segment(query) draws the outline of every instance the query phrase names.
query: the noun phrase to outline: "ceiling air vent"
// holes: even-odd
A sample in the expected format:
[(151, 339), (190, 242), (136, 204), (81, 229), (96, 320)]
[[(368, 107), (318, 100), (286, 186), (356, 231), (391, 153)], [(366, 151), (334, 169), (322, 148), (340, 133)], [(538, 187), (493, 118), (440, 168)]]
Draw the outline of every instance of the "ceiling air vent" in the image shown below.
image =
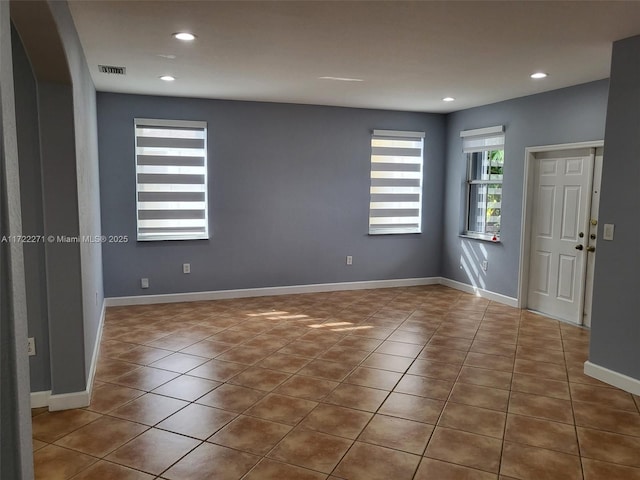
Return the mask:
[(121, 75), (125, 75), (126, 73), (126, 67), (114, 66), (103, 65), (99, 65), (99, 70), (101, 73), (112, 74)]

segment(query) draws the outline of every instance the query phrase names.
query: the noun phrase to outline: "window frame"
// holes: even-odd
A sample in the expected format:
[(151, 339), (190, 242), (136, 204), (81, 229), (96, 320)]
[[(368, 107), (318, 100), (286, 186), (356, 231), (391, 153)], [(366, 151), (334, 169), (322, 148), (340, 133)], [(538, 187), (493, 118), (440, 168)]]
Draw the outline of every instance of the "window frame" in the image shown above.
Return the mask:
[[(369, 218), (368, 235), (379, 235), (422, 234), (422, 213), (424, 166), (424, 144), (425, 132), (386, 130), (373, 130), (370, 139), (370, 151)], [(416, 216), (402, 215), (375, 215), (375, 210), (382, 211), (404, 210), (405, 212), (417, 209), (417, 224), (413, 222), (405, 225), (393, 223), (394, 219), (415, 218)], [(397, 145), (381, 146), (373, 145), (377, 140), (399, 142), (420, 142), (419, 155), (411, 154), (419, 148), (413, 145), (404, 147)], [(384, 196), (403, 195), (405, 198), (395, 200), (391, 198), (383, 200), (374, 197)], [(383, 219), (390, 219), (390, 223), (371, 223), (374, 218)], [(402, 158), (412, 159), (419, 158), (419, 162), (411, 161), (402, 162)], [(396, 203), (392, 206), (378, 206), (377, 203)], [(390, 187), (397, 190), (383, 192), (379, 190)], [(406, 196), (417, 196), (417, 199), (407, 200)], [(389, 165), (396, 165), (399, 170), (392, 170)], [(384, 157), (392, 159), (389, 163), (383, 161)], [(398, 149), (396, 155), (392, 154), (393, 147)], [(385, 183), (390, 184), (397, 180), (396, 185), (381, 185)], [(384, 173), (399, 175), (385, 177)], [(387, 166), (378, 169), (374, 167), (385, 165)], [(405, 202), (407, 206), (397, 206)], [(417, 181), (417, 185), (408, 185)], [(404, 189), (413, 191), (400, 192)], [(417, 171), (413, 166), (418, 165)]]
[[(505, 140), (504, 125), (492, 127), (462, 131), (460, 135), (463, 141), (463, 151), (465, 155), (466, 167), (465, 185), (466, 189), (465, 196), (466, 202), (464, 214), (465, 215), (463, 236), (484, 240), (494, 241), (500, 241), (502, 230), (502, 211), (500, 213), (500, 225), (497, 232), (483, 232), (471, 229), (472, 203), (472, 190), (474, 185), (488, 185), (500, 184), (501, 198), (502, 196), (504, 180), (504, 148)], [(475, 178), (473, 171), (474, 154), (481, 153), (487, 155), (495, 151), (503, 151), (502, 178), (498, 179), (487, 178), (487, 179)], [(484, 210), (486, 218), (487, 207), (485, 206)], [(502, 199), (501, 201), (500, 211), (502, 209)], [(491, 162), (488, 167), (491, 168)]]
[[(208, 126), (206, 121), (176, 120), (164, 119), (134, 118), (134, 149), (136, 212), (136, 239), (140, 242), (152, 241), (195, 240), (206, 240), (210, 239), (209, 218), (208, 189)], [(140, 181), (140, 175), (150, 174), (175, 176), (184, 173), (152, 172), (141, 171), (141, 167), (154, 166), (153, 163), (140, 164), (139, 159), (154, 154), (139, 154), (139, 149), (145, 146), (139, 146), (139, 138), (161, 138), (174, 139), (183, 137), (144, 136), (138, 134), (138, 129), (146, 127), (152, 128), (157, 127), (161, 129), (190, 130), (201, 132), (202, 140), (202, 147), (170, 146), (164, 146), (159, 148), (182, 148), (186, 151), (193, 148), (201, 151), (202, 155), (165, 155), (159, 154), (154, 156), (183, 157), (203, 158), (203, 165), (196, 165), (191, 162), (187, 162), (182, 165), (178, 164), (162, 163), (155, 165), (170, 167), (175, 169), (201, 167), (201, 173), (190, 173), (189, 175), (202, 177), (202, 181), (195, 183), (189, 182), (181, 183), (161, 182), (155, 185), (161, 184), (167, 187), (156, 190), (142, 190), (141, 185), (154, 185), (153, 183)], [(141, 219), (141, 211), (149, 211), (158, 210), (171, 211), (190, 210), (186, 208), (161, 208), (141, 209), (140, 195), (145, 193), (154, 194), (180, 193), (187, 197), (202, 193), (202, 198), (198, 200), (174, 200), (175, 203), (186, 203), (190, 202), (203, 203), (204, 207), (200, 208), (194, 207), (193, 211), (203, 211), (202, 224), (203, 231), (184, 232), (183, 227), (175, 226), (173, 231), (168, 227), (167, 233), (155, 232), (140, 232), (145, 228), (163, 228), (161, 227), (142, 227), (140, 221), (151, 219)], [(200, 189), (185, 188), (181, 191), (179, 185), (198, 185)], [(146, 202), (161, 203), (171, 201), (155, 199)], [(181, 218), (171, 218), (167, 220), (189, 220), (188, 216)]]

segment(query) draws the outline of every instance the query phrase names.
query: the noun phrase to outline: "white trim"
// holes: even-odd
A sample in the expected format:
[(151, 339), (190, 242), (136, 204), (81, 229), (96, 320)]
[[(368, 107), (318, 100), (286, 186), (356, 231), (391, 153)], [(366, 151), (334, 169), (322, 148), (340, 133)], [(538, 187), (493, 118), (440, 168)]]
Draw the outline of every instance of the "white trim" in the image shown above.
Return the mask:
[(165, 119), (134, 118), (134, 124), (137, 128), (139, 123), (141, 127), (148, 126), (173, 127), (192, 128), (207, 128), (207, 122), (205, 121), (176, 120)]
[(382, 130), (373, 130), (373, 136), (397, 137), (420, 138), (425, 138), (425, 132), (409, 131)]
[(214, 300), (292, 294), (313, 293), (350, 290), (403, 287), (407, 286), (430, 285), (441, 283), (439, 277), (424, 277), (420, 278), (397, 279), (351, 282), (302, 285), (228, 290), (182, 293), (105, 298), (106, 307), (115, 306), (140, 305)]
[(464, 130), (460, 132), (460, 137), (463, 138), (471, 136), (480, 136), (493, 134), (504, 133), (504, 125), (497, 125), (499, 126), (488, 127), (468, 130)]
[(518, 282), (518, 295), (517, 299), (519, 308), (527, 308), (527, 292), (528, 288), (530, 241), (531, 227), (533, 220), (533, 203), (532, 199), (533, 191), (533, 172), (535, 153), (552, 151), (557, 150), (564, 150), (584, 148), (598, 148), (604, 146), (604, 140), (591, 141), (549, 145), (528, 147), (525, 148), (525, 153), (523, 187), (523, 196), (521, 220), (520, 245), (519, 273)]
[(589, 376), (635, 395), (640, 395), (640, 379), (636, 379), (590, 362), (589, 360), (584, 363), (584, 373)]
[(51, 395), (49, 399), (49, 411), (56, 411), (87, 407), (90, 403), (90, 392), (86, 389), (81, 391), (55, 395)]
[(90, 401), (98, 361), (104, 322), (106, 314), (106, 303), (104, 299), (103, 300), (99, 322), (99, 323), (94, 344), (94, 348), (91, 363), (87, 380), (87, 390)]
[(450, 279), (444, 278), (440, 278), (440, 284), (468, 293), (474, 294), (481, 297), (513, 307), (518, 307), (518, 300), (512, 297), (482, 289), (477, 287)]
[(31, 408), (38, 408), (45, 407), (49, 405), (49, 399), (51, 395), (51, 391), (50, 390), (46, 391), (31, 392), (30, 397)]
[(98, 329), (95, 340), (93, 353), (85, 390), (61, 394), (52, 394), (51, 391), (31, 393), (31, 408), (48, 406), (50, 411), (64, 410), (89, 406), (90, 402), (98, 359), (106, 310), (106, 300), (104, 300), (102, 306)]

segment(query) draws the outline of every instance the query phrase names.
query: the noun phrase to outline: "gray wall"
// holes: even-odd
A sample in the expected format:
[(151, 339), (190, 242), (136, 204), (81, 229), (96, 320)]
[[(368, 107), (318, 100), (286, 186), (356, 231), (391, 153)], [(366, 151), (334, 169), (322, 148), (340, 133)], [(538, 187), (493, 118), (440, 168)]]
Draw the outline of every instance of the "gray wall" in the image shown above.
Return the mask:
[[(525, 149), (526, 147), (603, 139), (608, 88), (608, 81), (604, 80), (507, 101), (454, 113), (447, 116), (446, 192), (444, 202), (443, 250), (441, 272), (444, 277), (511, 297), (517, 297)], [(466, 202), (465, 197), (466, 160), (462, 150), (459, 132), (463, 130), (486, 127), (505, 124), (505, 160), (502, 207), (501, 244), (458, 237), (464, 227)], [(488, 268), (485, 273), (479, 268), (483, 259), (488, 259)], [(467, 270), (459, 268), (462, 262), (468, 265)]]
[[(20, 186), (23, 235), (44, 235), (44, 224), (42, 194), (42, 184), (38, 114), (37, 84), (30, 63), (18, 34), (12, 27), (12, 38), (18, 150), (20, 169)], [(37, 355), (29, 358), (31, 385), (31, 391), (43, 391), (50, 390), (49, 333), (48, 325), (45, 259), (45, 245), (41, 242), (23, 244), (24, 254), (29, 337), (35, 337)]]
[(637, 211), (640, 203), (640, 135), (638, 130), (640, 123), (640, 35), (614, 43), (608, 107), (607, 113), (599, 221), (599, 234), (602, 235), (602, 224), (615, 223), (614, 241), (599, 241), (595, 272), (590, 353), (590, 361), (596, 364), (640, 380), (640, 323), (638, 319), (640, 308), (640, 297), (638, 293), (638, 273), (640, 269), (640, 255), (638, 251), (640, 228)]
[[(15, 4), (14, 14), (18, 32), (23, 36), (23, 45), (16, 44), (16, 80), (20, 85), (16, 93), (21, 108), (18, 116), (23, 192), (23, 212), (25, 216), (25, 233), (43, 233), (47, 235), (75, 237), (100, 236), (100, 219), (97, 140), (97, 121), (95, 92), (81, 46), (66, 2), (41, 2)], [(97, 243), (47, 243), (43, 245), (27, 245), (25, 267), (28, 285), (29, 317), (29, 330), (36, 339), (37, 355), (30, 360), (32, 367), (31, 383), (32, 391), (51, 390), (55, 394), (85, 391), (97, 340), (103, 301), (101, 244)], [(53, 56), (59, 68), (59, 76), (47, 77), (53, 72), (37, 62), (51, 61)], [(47, 44), (42, 46), (42, 38), (47, 38)]]
[[(103, 248), (105, 293), (107, 297), (337, 282), (438, 276), (442, 217), (444, 134), (444, 117), (440, 115), (284, 104), (222, 101), (98, 93), (98, 103), (102, 229), (104, 235), (129, 235), (130, 241), (125, 244), (105, 244)], [(211, 239), (207, 241), (136, 242), (134, 138), (133, 121), (134, 117), (207, 120), (209, 131), (209, 210)], [(370, 134), (373, 129), (425, 131), (424, 233), (411, 235), (367, 236), (368, 224)], [(147, 291), (140, 288), (141, 277), (150, 278), (150, 287)], [(191, 275), (182, 274), (182, 263), (191, 263)], [(345, 255), (354, 255), (353, 266), (345, 266)]]
[[(80, 236), (97, 236), (101, 234), (100, 199), (97, 130), (96, 94), (79, 38), (66, 2), (48, 1), (57, 26), (66, 56), (72, 83), (73, 125), (75, 132), (75, 145), (76, 183), (78, 206), (76, 212)], [(77, 292), (82, 310), (81, 314), (82, 324), (76, 331), (83, 336), (85, 376), (88, 376), (96, 343), (103, 303), (102, 245), (98, 243), (80, 243), (81, 272), (81, 289)]]
[[(33, 479), (33, 464), (29, 399), (29, 366), (25, 347), (27, 336), (27, 315), (23, 252), (21, 243), (0, 243), (0, 379), (0, 475), (0, 479)], [(18, 235), (22, 232), (14, 91), (12, 65), (11, 28), (8, 2), (0, 2), (0, 235)]]
[[(71, 86), (40, 81), (38, 87), (44, 211), (45, 235), (75, 237), (79, 235), (78, 216), (78, 196), (76, 184), (76, 167), (73, 107)], [(82, 391), (86, 387), (80, 265), (80, 251), (78, 243), (56, 241), (45, 243), (51, 371), (52, 394)]]

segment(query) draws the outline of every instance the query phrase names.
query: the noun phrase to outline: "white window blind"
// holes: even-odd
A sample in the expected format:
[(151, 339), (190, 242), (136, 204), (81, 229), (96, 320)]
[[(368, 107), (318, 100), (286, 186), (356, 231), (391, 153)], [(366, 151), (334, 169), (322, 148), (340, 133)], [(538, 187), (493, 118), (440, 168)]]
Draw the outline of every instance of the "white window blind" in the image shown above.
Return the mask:
[(145, 119), (135, 118), (136, 157), (137, 237), (138, 241), (165, 240), (208, 239), (207, 196), (207, 122)]
[(424, 132), (374, 130), (371, 141), (371, 157), (369, 234), (390, 234), (421, 233), (422, 184), (423, 176), (423, 150)]
[(505, 138), (504, 131), (504, 126), (500, 125), (501, 126), (490, 127), (478, 129), (461, 131), (460, 135), (463, 143), (463, 152), (467, 153), (487, 151), (503, 150)]

